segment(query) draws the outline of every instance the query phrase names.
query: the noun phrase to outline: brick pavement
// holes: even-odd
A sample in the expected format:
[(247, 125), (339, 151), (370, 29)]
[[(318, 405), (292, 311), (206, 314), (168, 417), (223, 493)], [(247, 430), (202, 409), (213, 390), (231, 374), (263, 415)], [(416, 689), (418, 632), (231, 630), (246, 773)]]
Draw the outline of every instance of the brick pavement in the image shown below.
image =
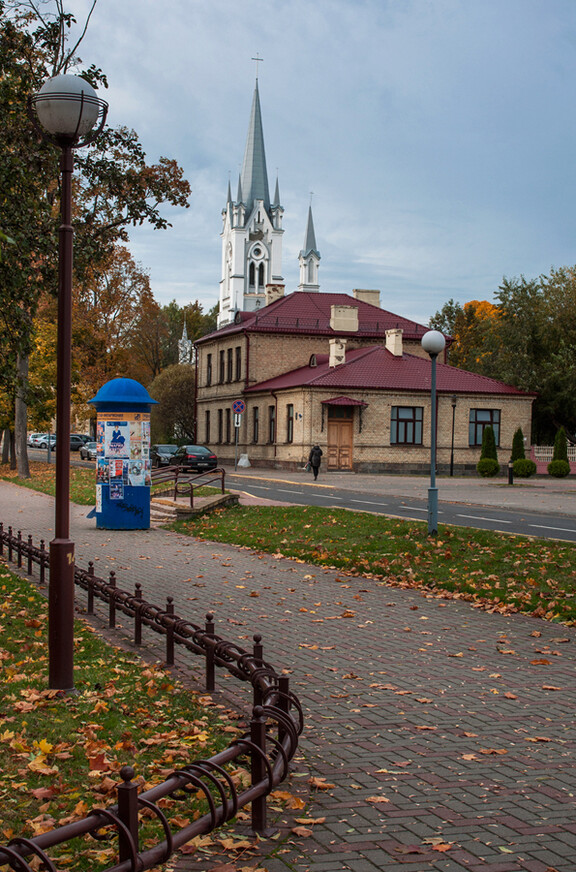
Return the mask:
[[(423, 872), (427, 870), (487, 872), (573, 872), (576, 838), (574, 705), (576, 698), (574, 659), (575, 630), (525, 617), (490, 614), (463, 602), (448, 600), (238, 548), (195, 540), (158, 529), (142, 532), (96, 531), (83, 508), (72, 506), (72, 533), (80, 566), (94, 558), (99, 575), (113, 567), (123, 587), (141, 580), (146, 598), (161, 603), (166, 595), (174, 595), (177, 613), (199, 623), (213, 609), (221, 635), (247, 643), (255, 632), (262, 632), (266, 655), (275, 666), (293, 670), (293, 688), (305, 706), (306, 728), (301, 746), (307, 770), (335, 785), (330, 791), (312, 791), (306, 816), (327, 818), (307, 839), (290, 834), (284, 841), (266, 843), (261, 865), (271, 872), (294, 870), (376, 872)], [(0, 519), (36, 536), (52, 537), (52, 499), (0, 481)], [(181, 872), (212, 868), (184, 857), (176, 866)]]

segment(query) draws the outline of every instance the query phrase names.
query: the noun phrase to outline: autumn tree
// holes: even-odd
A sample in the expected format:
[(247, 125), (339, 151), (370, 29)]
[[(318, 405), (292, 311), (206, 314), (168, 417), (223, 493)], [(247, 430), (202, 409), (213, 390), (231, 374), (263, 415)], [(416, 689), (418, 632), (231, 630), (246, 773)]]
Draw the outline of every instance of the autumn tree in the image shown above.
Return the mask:
[(158, 401), (158, 405), (152, 407), (151, 420), (151, 440), (156, 443), (171, 443), (175, 441), (195, 440), (196, 436), (195, 405), (195, 367), (188, 365), (180, 365), (176, 364), (166, 368), (155, 378), (149, 388), (150, 396)]

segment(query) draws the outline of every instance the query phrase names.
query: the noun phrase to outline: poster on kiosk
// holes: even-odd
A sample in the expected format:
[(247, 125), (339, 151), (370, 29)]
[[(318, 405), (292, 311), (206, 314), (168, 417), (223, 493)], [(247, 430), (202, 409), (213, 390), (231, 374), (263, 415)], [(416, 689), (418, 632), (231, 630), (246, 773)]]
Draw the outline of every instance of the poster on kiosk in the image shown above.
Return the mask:
[(150, 452), (150, 408), (155, 402), (141, 384), (131, 379), (119, 378), (108, 381), (89, 402), (97, 409), (96, 440), (97, 446), (96, 469), (96, 513), (97, 528), (108, 529), (148, 529), (150, 525), (150, 497), (151, 475)]

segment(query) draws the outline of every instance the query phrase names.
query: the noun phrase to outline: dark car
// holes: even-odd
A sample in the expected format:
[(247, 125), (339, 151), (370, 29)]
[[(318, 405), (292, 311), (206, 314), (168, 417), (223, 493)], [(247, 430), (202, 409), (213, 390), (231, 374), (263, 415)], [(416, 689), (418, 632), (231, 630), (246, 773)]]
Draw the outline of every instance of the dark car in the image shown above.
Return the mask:
[(150, 447), (150, 459), (153, 467), (160, 467), (170, 465), (172, 457), (178, 450), (178, 446), (170, 444), (157, 444)]
[(180, 466), (200, 472), (206, 470), (214, 469), (217, 465), (217, 457), (207, 446), (190, 445), (179, 447), (172, 457), (171, 464)]
[(73, 451), (79, 451), (84, 444), (85, 444), (85, 440), (83, 436), (78, 434), (71, 434), (70, 439), (70, 449)]

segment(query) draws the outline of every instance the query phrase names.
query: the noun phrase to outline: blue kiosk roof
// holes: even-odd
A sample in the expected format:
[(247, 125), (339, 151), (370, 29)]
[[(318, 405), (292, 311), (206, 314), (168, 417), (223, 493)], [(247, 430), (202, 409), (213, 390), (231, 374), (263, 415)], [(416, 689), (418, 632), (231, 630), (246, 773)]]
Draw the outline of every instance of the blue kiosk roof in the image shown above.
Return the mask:
[(158, 402), (149, 396), (149, 392), (137, 380), (126, 378), (116, 378), (107, 382), (100, 388), (95, 397), (87, 402), (106, 412), (105, 406), (111, 411), (119, 411), (123, 409), (130, 411), (149, 411), (150, 406)]

